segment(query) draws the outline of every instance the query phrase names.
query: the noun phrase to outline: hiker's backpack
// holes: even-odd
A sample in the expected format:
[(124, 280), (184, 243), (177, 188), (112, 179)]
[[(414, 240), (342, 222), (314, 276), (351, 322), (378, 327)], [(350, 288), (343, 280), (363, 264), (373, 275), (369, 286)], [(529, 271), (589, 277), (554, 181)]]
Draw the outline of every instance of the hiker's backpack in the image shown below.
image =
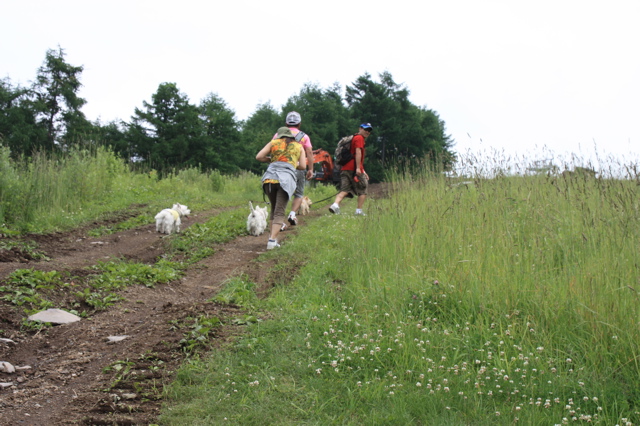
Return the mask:
[(306, 133), (301, 131), (299, 131), (295, 136), (295, 141), (299, 143), (303, 140), (302, 139), (306, 136)]
[(338, 165), (343, 166), (355, 157), (353, 155), (351, 152), (351, 143), (354, 135), (350, 135), (344, 137), (339, 140), (334, 156), (335, 156), (335, 160)]

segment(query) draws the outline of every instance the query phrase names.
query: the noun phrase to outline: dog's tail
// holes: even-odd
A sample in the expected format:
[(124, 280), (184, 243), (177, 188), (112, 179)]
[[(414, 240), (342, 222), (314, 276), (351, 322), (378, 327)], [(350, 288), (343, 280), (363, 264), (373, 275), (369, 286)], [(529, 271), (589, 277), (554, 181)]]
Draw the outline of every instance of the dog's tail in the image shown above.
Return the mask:
[(250, 208), (252, 213), (256, 213), (255, 212), (253, 205), (251, 201), (249, 201)]

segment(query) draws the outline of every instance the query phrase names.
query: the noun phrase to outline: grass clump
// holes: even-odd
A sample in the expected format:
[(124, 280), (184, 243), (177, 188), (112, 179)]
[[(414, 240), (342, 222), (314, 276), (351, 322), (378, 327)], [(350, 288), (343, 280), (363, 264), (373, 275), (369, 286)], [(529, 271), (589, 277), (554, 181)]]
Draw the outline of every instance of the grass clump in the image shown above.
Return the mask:
[(233, 304), (244, 308), (250, 311), (254, 310), (258, 304), (258, 300), (254, 291), (255, 287), (255, 283), (251, 282), (246, 275), (240, 275), (242, 276), (233, 277), (227, 280), (224, 284), (223, 288), (216, 296), (212, 298), (212, 301), (227, 304)]
[(215, 253), (215, 245), (223, 243), (232, 240), (238, 236), (246, 234), (246, 220), (247, 212), (243, 209), (234, 209), (222, 212), (202, 224), (197, 223), (184, 230), (179, 236), (173, 236), (170, 241), (169, 245), (170, 249), (169, 258), (182, 257), (186, 257), (185, 264), (192, 264)]
[(207, 347), (216, 330), (222, 325), (222, 321), (216, 317), (210, 317), (205, 315), (201, 315), (193, 320), (193, 322), (189, 328), (189, 330), (179, 343), (183, 351), (192, 354), (201, 349)]

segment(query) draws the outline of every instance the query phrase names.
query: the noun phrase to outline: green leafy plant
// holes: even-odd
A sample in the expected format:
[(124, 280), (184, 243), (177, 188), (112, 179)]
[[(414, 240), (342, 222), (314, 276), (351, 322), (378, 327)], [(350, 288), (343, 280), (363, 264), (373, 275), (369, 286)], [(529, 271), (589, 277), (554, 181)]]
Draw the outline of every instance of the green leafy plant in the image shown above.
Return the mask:
[(26, 306), (26, 309), (31, 311), (47, 309), (53, 306), (53, 303), (47, 299), (46, 292), (63, 286), (64, 282), (60, 273), (56, 271), (51, 271), (47, 272), (31, 269), (19, 269), (10, 274), (6, 280), (4, 285), (0, 287), (0, 293), (4, 293), (1, 299), (17, 306)]
[(181, 274), (181, 265), (170, 261), (162, 260), (153, 265), (121, 261), (100, 262), (91, 269), (100, 272), (88, 279), (88, 286), (74, 293), (76, 300), (80, 303), (84, 303), (97, 310), (104, 310), (124, 299), (116, 292), (126, 287), (133, 285), (143, 285), (147, 287), (153, 287), (157, 284), (164, 283), (177, 279)]
[(102, 273), (92, 279), (91, 286), (97, 289), (111, 289), (116, 290), (131, 285), (143, 285), (147, 287), (153, 287), (159, 283), (165, 283), (176, 279), (180, 277), (181, 273), (180, 265), (176, 263), (165, 260), (161, 260), (153, 265), (122, 261), (99, 262), (94, 268)]
[(43, 253), (37, 250), (37, 245), (32, 241), (22, 241), (0, 240), (0, 250), (12, 251), (16, 250), (26, 255), (35, 260), (49, 260), (49, 258)]
[(190, 327), (190, 331), (180, 340), (180, 344), (184, 352), (192, 353), (198, 350), (198, 349), (206, 347), (209, 342), (210, 338), (214, 333), (216, 329), (222, 325), (222, 321), (216, 317), (208, 317), (203, 315), (195, 319), (193, 324)]
[(75, 295), (76, 299), (85, 303), (91, 307), (97, 310), (104, 310), (113, 305), (124, 298), (114, 293), (108, 292), (95, 291), (90, 288), (85, 288), (84, 290), (76, 292)]
[(45, 330), (50, 327), (51, 327), (51, 323), (49, 323), (38, 321), (31, 321), (26, 318), (22, 318), (21, 325), (22, 329), (24, 330), (28, 330), (34, 332), (39, 332)]
[(239, 317), (234, 318), (232, 321), (233, 324), (240, 325), (245, 325), (257, 323), (260, 320), (255, 316), (246, 314)]
[(132, 369), (135, 365), (135, 362), (127, 360), (119, 360), (102, 369), (102, 374), (113, 374), (113, 376), (108, 387), (103, 391), (107, 392), (110, 391), (115, 387), (122, 381), (127, 379)]

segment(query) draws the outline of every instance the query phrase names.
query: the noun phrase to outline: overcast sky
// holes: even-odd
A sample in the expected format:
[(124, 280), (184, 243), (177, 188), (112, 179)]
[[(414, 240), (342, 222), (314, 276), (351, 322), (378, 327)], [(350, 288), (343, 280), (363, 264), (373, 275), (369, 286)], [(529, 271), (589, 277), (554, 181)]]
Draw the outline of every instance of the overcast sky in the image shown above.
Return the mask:
[(498, 0), (291, 1), (269, 0), (197, 1), (1, 0), (0, 33), (0, 78), (9, 77), (14, 85), (30, 85), (48, 49), (64, 48), (69, 64), (84, 67), (80, 96), (88, 101), (83, 110), (90, 120), (129, 120), (135, 109), (150, 99), (162, 82), (173, 82), (195, 105), (210, 92), (220, 95), (240, 120), (248, 118), (260, 103), (269, 102), (278, 109), (307, 82), (326, 88), (337, 82), (343, 89), (367, 72), (377, 80), (379, 73), (386, 71), (410, 90), (410, 102), (435, 110), (444, 121), (460, 152), (504, 152), (541, 158), (550, 156), (544, 153), (588, 155), (596, 150), (600, 156), (636, 157), (640, 142), (640, 0), (542, 0), (532, 1)]

